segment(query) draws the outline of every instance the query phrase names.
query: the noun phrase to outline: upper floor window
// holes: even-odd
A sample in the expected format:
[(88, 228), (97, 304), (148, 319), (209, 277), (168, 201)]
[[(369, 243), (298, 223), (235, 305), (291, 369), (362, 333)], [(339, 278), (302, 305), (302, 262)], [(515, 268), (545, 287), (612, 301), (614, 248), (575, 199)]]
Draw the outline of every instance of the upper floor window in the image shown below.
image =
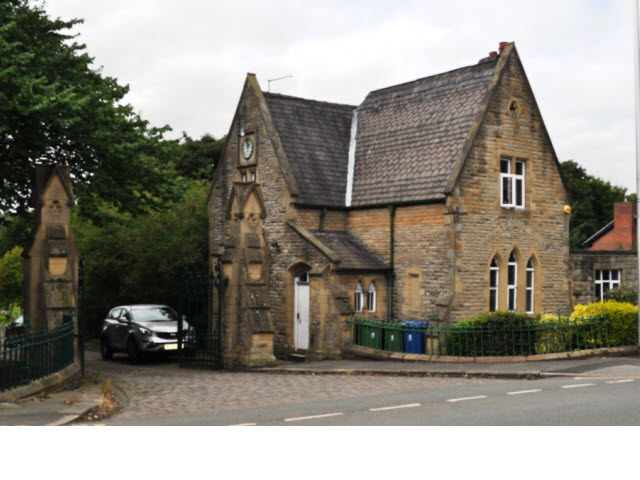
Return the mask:
[(509, 157), (502, 157), (500, 163), (501, 200), (501, 206), (523, 209), (525, 205), (525, 161), (521, 159), (517, 159)]
[(620, 285), (621, 274), (621, 270), (596, 270), (595, 283), (595, 296), (598, 301), (604, 301), (604, 294), (608, 291)]
[(354, 310), (357, 312), (362, 312), (363, 310), (363, 293), (364, 293), (362, 285), (359, 281), (356, 286), (354, 297)]
[(489, 311), (498, 311), (498, 300), (499, 278), (499, 266), (496, 256), (492, 260), (490, 267), (489, 297)]
[(517, 307), (518, 271), (517, 273), (518, 268), (517, 259), (515, 253), (516, 252), (512, 252), (509, 258), (508, 265), (508, 279), (507, 302), (507, 309), (510, 311), (516, 311)]
[(375, 312), (376, 310), (376, 296), (377, 290), (374, 282), (371, 282), (371, 283), (368, 290), (367, 301), (367, 307), (369, 312)]

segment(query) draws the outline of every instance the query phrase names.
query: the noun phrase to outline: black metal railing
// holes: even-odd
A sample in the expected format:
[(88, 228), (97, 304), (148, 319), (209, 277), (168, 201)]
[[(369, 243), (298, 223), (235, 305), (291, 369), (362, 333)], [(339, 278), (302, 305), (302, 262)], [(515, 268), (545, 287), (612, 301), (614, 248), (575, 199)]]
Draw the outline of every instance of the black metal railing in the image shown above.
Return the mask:
[(5, 333), (5, 337), (0, 340), (0, 391), (8, 390), (31, 382), (64, 369), (74, 361), (74, 324), (72, 315), (64, 315), (62, 325), (46, 331), (31, 333), (31, 326), (26, 318), (23, 326), (8, 328)]
[(453, 324), (441, 322), (391, 322), (352, 316), (347, 320), (351, 327), (351, 344), (380, 350), (397, 352), (469, 357), (502, 356), (526, 356), (619, 346), (610, 341), (606, 317), (572, 319), (560, 317), (552, 321), (540, 321), (506, 322), (501, 325), (476, 325), (464, 322)]

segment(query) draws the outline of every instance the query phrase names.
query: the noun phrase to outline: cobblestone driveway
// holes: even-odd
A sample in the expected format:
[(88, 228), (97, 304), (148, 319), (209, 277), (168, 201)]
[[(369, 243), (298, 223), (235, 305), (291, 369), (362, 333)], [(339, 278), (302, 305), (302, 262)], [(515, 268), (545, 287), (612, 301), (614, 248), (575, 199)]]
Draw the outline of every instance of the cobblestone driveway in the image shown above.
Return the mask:
[(125, 405), (117, 418), (128, 419), (165, 414), (186, 413), (204, 413), (222, 410), (280, 405), (288, 403), (402, 392), (427, 388), (487, 382), (496, 380), (461, 378), (441, 378), (343, 375), (297, 375), (180, 369), (175, 361), (158, 359), (131, 366), (125, 356), (115, 355), (112, 361), (102, 361), (98, 352), (86, 351), (85, 374), (92, 377), (98, 370), (101, 379), (109, 378), (115, 387), (123, 392), (126, 397)]

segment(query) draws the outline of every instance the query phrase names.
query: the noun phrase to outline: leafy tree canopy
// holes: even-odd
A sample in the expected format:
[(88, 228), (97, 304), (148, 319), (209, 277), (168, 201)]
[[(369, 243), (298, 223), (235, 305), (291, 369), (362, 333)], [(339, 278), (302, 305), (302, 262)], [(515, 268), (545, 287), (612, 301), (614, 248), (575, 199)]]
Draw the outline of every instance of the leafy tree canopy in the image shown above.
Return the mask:
[(12, 305), (21, 303), (23, 295), (23, 264), (22, 253), (23, 249), (17, 246), (4, 254), (0, 259), (0, 307), (7, 309)]
[(183, 131), (173, 164), (176, 171), (179, 175), (187, 178), (196, 179), (211, 180), (214, 171), (225, 144), (225, 137), (218, 140), (208, 134), (203, 135), (198, 141), (191, 138)]
[(183, 267), (196, 271), (205, 271), (208, 266), (208, 218), (206, 200), (208, 189), (208, 182), (191, 180), (184, 181), (185, 193), (182, 199), (163, 211), (152, 211), (137, 217), (113, 211), (103, 212), (113, 218), (103, 226), (94, 225), (91, 221), (74, 215), (73, 226), (78, 246), (84, 253), (87, 278), (87, 308), (98, 312), (97, 323), (108, 309), (120, 304), (137, 303), (164, 303), (177, 307), (177, 288), (179, 276)]
[(6, 0), (0, 3), (0, 179), (0, 216), (8, 210), (23, 214), (29, 205), (35, 163), (61, 163), (69, 166), (81, 215), (91, 217), (99, 200), (107, 201), (121, 210), (136, 214), (161, 204), (175, 195), (176, 188), (164, 166), (168, 164), (176, 142), (163, 141), (162, 135), (169, 127), (153, 128), (134, 111), (132, 106), (122, 101), (128, 90), (113, 78), (104, 76), (92, 66), (93, 59), (85, 53), (85, 46), (74, 41), (76, 36), (67, 32), (82, 20), (50, 19), (43, 8), (26, 0)]
[(614, 203), (625, 201), (626, 189), (621, 187), (613, 186), (608, 182), (588, 174), (584, 168), (578, 165), (575, 161), (570, 160), (561, 163), (561, 170), (567, 186), (573, 201), (570, 223), (570, 249), (584, 249), (582, 243), (613, 219), (613, 207)]

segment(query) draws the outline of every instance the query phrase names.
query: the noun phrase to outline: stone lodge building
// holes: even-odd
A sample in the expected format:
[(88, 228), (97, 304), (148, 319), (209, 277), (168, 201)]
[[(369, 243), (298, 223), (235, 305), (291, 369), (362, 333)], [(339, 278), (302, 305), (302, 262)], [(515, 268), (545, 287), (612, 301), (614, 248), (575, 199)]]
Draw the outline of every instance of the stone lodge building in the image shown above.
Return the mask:
[(209, 196), (211, 260), (221, 262), (229, 283), (224, 304), (223, 345), (225, 366), (260, 365), (295, 352), (318, 358), (338, 357), (348, 333), (348, 314), (394, 321), (458, 321), (493, 309), (538, 313), (570, 310), (569, 259), (569, 197), (559, 170), (559, 164), (514, 43), (505, 44), (477, 64), (368, 93), (361, 105), (343, 105), (262, 92), (254, 74), (247, 76)]

